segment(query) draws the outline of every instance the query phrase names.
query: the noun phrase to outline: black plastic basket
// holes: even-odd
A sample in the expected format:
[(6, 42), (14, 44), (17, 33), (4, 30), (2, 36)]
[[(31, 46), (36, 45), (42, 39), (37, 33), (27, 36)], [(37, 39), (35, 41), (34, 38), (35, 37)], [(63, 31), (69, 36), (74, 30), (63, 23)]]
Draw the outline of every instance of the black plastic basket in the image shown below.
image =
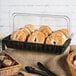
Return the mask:
[(2, 49), (5, 50), (5, 46), (6, 44), (7, 48), (19, 49), (24, 50), (34, 51), (43, 52), (55, 54), (59, 54), (63, 53), (68, 46), (69, 46), (71, 39), (70, 38), (64, 43), (65, 44), (61, 46), (55, 45), (42, 44), (38, 43), (31, 43), (27, 42), (15, 41), (10, 39), (10, 35), (6, 37), (2, 40)]

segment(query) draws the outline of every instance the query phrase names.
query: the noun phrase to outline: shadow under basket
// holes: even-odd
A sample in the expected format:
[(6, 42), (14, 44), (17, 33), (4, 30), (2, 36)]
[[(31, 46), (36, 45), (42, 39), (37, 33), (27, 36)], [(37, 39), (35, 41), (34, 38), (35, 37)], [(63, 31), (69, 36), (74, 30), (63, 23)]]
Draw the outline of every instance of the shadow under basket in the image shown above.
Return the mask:
[(21, 67), (21, 64), (19, 63), (15, 60), (7, 53), (4, 51), (3, 50), (0, 54), (2, 53), (3, 54), (9, 58), (14, 62), (14, 65), (8, 67), (0, 68), (0, 76), (9, 76), (16, 75), (19, 71)]
[(71, 41), (70, 37), (67, 41), (66, 39), (66, 43), (65, 41), (64, 45), (58, 46), (60, 45), (51, 45), (45, 44), (35, 43), (23, 42), (19, 41), (15, 41), (10, 39), (10, 35), (6, 37), (2, 40), (2, 49), (5, 50), (5, 46), (7, 46), (7, 48), (10, 48), (24, 50), (35, 51), (49, 53), (56, 54), (60, 54), (64, 52), (69, 45)]

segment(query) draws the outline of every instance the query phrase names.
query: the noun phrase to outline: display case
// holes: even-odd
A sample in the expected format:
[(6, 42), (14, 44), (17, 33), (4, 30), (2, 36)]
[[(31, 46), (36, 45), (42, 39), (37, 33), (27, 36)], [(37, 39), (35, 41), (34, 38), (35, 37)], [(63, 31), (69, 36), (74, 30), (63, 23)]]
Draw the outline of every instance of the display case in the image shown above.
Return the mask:
[(38, 14), (24, 13), (13, 13), (12, 16), (12, 27), (14, 32), (16, 30), (23, 27), (24, 26), (28, 24), (32, 24), (36, 26), (36, 28), (38, 28), (43, 25), (46, 25), (50, 27), (51, 29), (52, 27), (52, 31), (55, 31), (63, 28), (68, 29), (68, 40), (66, 40), (66, 42), (62, 45), (51, 45), (47, 44), (43, 43), (45, 44), (37, 43), (24, 42), (12, 40), (10, 39), (10, 35), (6, 37), (2, 40), (2, 49), (5, 50), (5, 46), (7, 46), (7, 48), (11, 48), (24, 50), (33, 51), (43, 52), (56, 54), (60, 54), (64, 52), (65, 50), (69, 45), (71, 40), (70, 35), (71, 37), (70, 24), (70, 20), (67, 16), (61, 15), (57, 15), (43, 14)]

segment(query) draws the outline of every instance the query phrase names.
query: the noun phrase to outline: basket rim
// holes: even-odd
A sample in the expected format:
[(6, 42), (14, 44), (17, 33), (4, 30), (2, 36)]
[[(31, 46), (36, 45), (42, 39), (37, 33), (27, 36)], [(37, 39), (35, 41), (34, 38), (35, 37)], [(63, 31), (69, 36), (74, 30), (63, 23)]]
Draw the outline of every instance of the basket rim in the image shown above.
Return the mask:
[(61, 47), (65, 47), (65, 45), (67, 41), (67, 40), (71, 40), (72, 39), (68, 38), (63, 45), (56, 45), (48, 44), (36, 43), (28, 42), (24, 41), (26, 42), (20, 41), (13, 40), (9, 39), (6, 38), (8, 38), (12, 35), (11, 34), (9, 35), (2, 39), (4, 40), (1, 41), (9, 40), (7, 41), (16, 42), (22, 43), (33, 44), (37, 44), (49, 46), (56, 46)]
[(1, 68), (0, 71), (2, 71), (15, 68), (20, 67), (22, 66), (19, 64), (16, 65), (4, 68)]

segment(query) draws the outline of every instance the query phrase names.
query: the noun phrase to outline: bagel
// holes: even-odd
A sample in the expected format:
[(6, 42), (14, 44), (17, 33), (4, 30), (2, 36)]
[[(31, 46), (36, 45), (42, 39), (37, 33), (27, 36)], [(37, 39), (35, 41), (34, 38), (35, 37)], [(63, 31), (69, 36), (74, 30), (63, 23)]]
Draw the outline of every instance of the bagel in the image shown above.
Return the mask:
[(11, 66), (13, 62), (13, 61), (8, 59), (4, 59), (3, 63), (5, 67), (6, 66)]
[(30, 34), (28, 31), (22, 28), (23, 29), (20, 29), (12, 33), (11, 38), (12, 40), (21, 41), (26, 41), (27, 36)]
[(19, 30), (15, 31), (11, 34), (10, 38), (12, 39), (10, 40), (18, 40), (16, 39), (20, 36), (16, 34), (19, 32), (17, 31)]
[(68, 37), (68, 29), (59, 29), (61, 30), (57, 30), (63, 32), (66, 37)]
[(63, 45), (67, 39), (67, 38), (61, 31), (57, 31), (53, 33), (49, 36), (47, 38), (45, 42), (46, 42), (46, 44), (59, 45)]
[(28, 38), (27, 42), (40, 43), (44, 43), (45, 39), (45, 35), (41, 32), (40, 31), (36, 31), (32, 33)]
[(26, 29), (27, 28), (30, 32), (31, 33), (35, 31), (35, 26), (31, 24), (28, 24), (27, 26), (26, 24), (24, 28)]
[(24, 28), (21, 29), (27, 34), (31, 34), (32, 33), (28, 30), (30, 29)]
[(39, 31), (43, 32), (44, 33), (46, 37), (50, 34), (52, 33), (52, 31), (50, 27), (43, 25), (45, 26), (41, 26), (39, 29)]

